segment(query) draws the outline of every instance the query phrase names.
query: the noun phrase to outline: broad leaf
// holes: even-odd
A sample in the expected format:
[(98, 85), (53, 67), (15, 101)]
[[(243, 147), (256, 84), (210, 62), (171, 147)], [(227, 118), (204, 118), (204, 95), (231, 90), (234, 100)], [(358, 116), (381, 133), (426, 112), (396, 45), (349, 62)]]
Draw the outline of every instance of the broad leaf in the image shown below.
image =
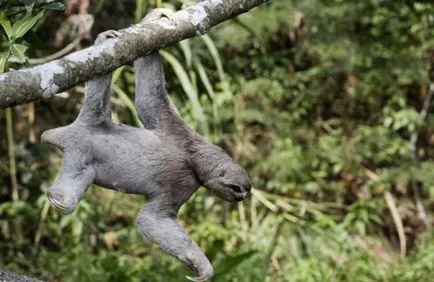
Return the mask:
[(5, 70), (6, 63), (10, 55), (10, 54), (9, 50), (8, 52), (0, 54), (0, 74), (4, 72)]
[(15, 23), (14, 24), (12, 28), (14, 33), (14, 37), (17, 38), (19, 38), (25, 35), (37, 22), (43, 15), (44, 13), (44, 11), (42, 11), (33, 17), (29, 19), (24, 19), (20, 20)]
[(0, 13), (0, 23), (5, 31), (8, 38), (10, 41), (12, 38), (14, 33), (13, 32), (10, 22), (6, 17), (4, 14)]
[(257, 251), (255, 250), (252, 250), (248, 251), (231, 256), (228, 256), (216, 269), (215, 273), (214, 278), (216, 278), (225, 274), (230, 273), (230, 271), (238, 266), (239, 264), (253, 256), (253, 255), (257, 253)]
[(16, 57), (20, 63), (25, 62), (25, 60), (27, 59), (27, 55), (26, 57), (25, 53), (28, 48), (27, 46), (20, 44), (13, 44), (10, 46), (10, 50), (12, 54), (12, 55)]

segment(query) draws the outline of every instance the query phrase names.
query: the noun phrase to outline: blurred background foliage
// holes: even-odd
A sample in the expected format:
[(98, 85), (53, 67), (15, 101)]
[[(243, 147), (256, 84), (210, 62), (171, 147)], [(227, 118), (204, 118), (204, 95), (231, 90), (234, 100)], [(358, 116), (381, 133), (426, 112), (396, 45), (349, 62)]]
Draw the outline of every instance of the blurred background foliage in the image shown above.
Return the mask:
[[(431, 227), (434, 207), (434, 118), (431, 100), (434, 90), (434, 6), (431, 1), (355, 0), (273, 0), (267, 4), (214, 28), (208, 35), (186, 40), (162, 51), (171, 101), (186, 121), (213, 142), (221, 146), (248, 170), (255, 187), (249, 201), (229, 206), (201, 188), (181, 210), (179, 221), (206, 252), (216, 269), (215, 281), (430, 281), (434, 272), (434, 235)], [(144, 197), (121, 194), (95, 187), (90, 190), (72, 215), (62, 216), (50, 207), (45, 198), (45, 191), (53, 181), (62, 164), (62, 153), (37, 141), (44, 130), (70, 123), (75, 119), (82, 103), (83, 86), (79, 85), (55, 98), (0, 111), (0, 259), (0, 268), (34, 276), (47, 281), (181, 281), (187, 270), (175, 260), (165, 255), (135, 229), (135, 216), (145, 203)], [(74, 43), (72, 51), (88, 46), (99, 32), (109, 29), (120, 29), (139, 21), (148, 10), (158, 6), (178, 9), (193, 2), (176, 0), (69, 0), (62, 2), (36, 0), (0, 1), (0, 68), (6, 71), (28, 66)], [(134, 74), (131, 65), (116, 70), (113, 81), (113, 117), (115, 121), (140, 126), (132, 101), (134, 94)], [(91, 31), (81, 28), (80, 19), (94, 19)]]

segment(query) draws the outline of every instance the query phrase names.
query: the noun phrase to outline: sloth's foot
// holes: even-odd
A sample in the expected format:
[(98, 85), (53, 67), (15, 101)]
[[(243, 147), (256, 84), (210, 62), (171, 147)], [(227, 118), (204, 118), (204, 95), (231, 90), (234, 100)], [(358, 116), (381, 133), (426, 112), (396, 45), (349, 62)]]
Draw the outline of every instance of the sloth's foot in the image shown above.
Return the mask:
[(214, 271), (212, 266), (208, 260), (204, 255), (203, 253), (199, 252), (189, 252), (187, 255), (188, 265), (190, 269), (195, 270), (198, 275), (197, 277), (186, 276), (187, 279), (194, 282), (204, 282), (209, 280), (212, 278)]
[(74, 200), (73, 197), (68, 197), (64, 195), (59, 191), (54, 191), (50, 189), (50, 190), (47, 191), (47, 196), (49, 201), (51, 205), (57, 209), (60, 213), (65, 214), (69, 214), (73, 212), (76, 207), (78, 203), (78, 201)]
[(50, 203), (63, 214), (69, 214), (73, 212), (77, 206), (79, 202), (83, 197), (87, 190), (93, 182), (95, 173), (92, 167), (88, 166), (87, 167), (82, 164), (87, 159), (82, 159), (79, 151), (65, 151), (64, 171), (60, 175), (59, 177), (47, 191), (47, 196)]
[(175, 12), (169, 9), (165, 8), (157, 8), (148, 13), (145, 17), (141, 22), (142, 23), (147, 23), (158, 20), (162, 18), (164, 18), (168, 20), (171, 24), (176, 24), (175, 20), (173, 16), (175, 13)]
[(122, 33), (116, 30), (108, 30), (98, 34), (98, 35), (95, 41), (95, 45), (100, 44), (107, 40), (107, 39), (120, 37)]

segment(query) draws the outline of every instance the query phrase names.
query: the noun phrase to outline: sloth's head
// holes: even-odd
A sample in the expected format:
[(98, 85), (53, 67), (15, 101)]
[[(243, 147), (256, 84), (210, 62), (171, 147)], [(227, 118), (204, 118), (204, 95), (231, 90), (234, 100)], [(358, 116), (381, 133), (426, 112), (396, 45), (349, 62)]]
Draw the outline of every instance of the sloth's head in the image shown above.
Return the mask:
[(251, 190), (251, 181), (245, 170), (228, 157), (223, 159), (225, 161), (220, 162), (218, 166), (213, 169), (209, 176), (208, 180), (204, 182), (204, 185), (215, 194), (221, 198), (227, 201), (232, 202), (237, 202), (243, 200)]

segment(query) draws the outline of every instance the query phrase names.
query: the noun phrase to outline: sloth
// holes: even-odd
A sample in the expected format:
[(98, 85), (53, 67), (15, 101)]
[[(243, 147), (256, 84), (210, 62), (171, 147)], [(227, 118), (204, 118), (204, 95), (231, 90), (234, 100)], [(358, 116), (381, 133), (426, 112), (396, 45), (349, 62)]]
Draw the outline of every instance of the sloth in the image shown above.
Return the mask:
[[(193, 281), (206, 281), (213, 276), (213, 267), (199, 247), (180, 226), (175, 219), (180, 208), (201, 185), (226, 201), (235, 202), (243, 200), (251, 189), (251, 182), (245, 170), (220, 148), (208, 142), (187, 125), (171, 107), (167, 95), (162, 61), (159, 54), (156, 52), (137, 59), (134, 63), (136, 74), (136, 89), (135, 104), (144, 128), (137, 128), (122, 124), (116, 124), (111, 121), (110, 94), (111, 73), (86, 82), (84, 103), (76, 120), (70, 125), (46, 131), (41, 135), (41, 141), (57, 146), (64, 154), (64, 167), (60, 175), (47, 192), (50, 203), (62, 213), (67, 214), (72, 213), (87, 190), (93, 183), (102, 187), (126, 193), (145, 195), (148, 200), (146, 206), (138, 213), (137, 224), (143, 235), (158, 245), (161, 250), (175, 257), (195, 272), (198, 277), (186, 277)], [(166, 9), (155, 9), (142, 20), (147, 23), (164, 17), (170, 19), (172, 12)], [(100, 44), (115, 37), (122, 36), (118, 31), (106, 31), (97, 37), (95, 44)]]

